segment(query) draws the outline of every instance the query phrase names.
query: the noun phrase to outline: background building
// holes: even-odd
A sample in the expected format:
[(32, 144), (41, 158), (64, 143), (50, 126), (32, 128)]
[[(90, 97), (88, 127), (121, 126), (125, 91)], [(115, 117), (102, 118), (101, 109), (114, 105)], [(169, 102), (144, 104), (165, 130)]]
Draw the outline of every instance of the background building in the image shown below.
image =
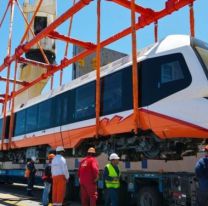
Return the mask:
[[(79, 77), (96, 69), (96, 52), (92, 54), (83, 59), (82, 59), (77, 62), (73, 64), (72, 77), (72, 79), (75, 79)], [(112, 50), (110, 49), (105, 48), (101, 49), (101, 66), (103, 66), (121, 58), (125, 56), (127, 56), (127, 54)], [(84, 48), (76, 46), (74, 46), (73, 51), (73, 56), (75, 56), (81, 52), (84, 51)]]

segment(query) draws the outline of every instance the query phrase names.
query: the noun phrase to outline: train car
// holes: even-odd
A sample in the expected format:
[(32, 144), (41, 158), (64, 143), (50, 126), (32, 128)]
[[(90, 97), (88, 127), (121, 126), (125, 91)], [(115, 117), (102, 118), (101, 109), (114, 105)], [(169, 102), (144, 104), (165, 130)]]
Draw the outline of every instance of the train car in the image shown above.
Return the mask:
[[(95, 103), (96, 75), (95, 71), (89, 73), (70, 82), (70, 83), (48, 93), (34, 98), (28, 101), (15, 109), (15, 117), (13, 135), (11, 142), (11, 150), (4, 153), (11, 157), (20, 155), (23, 159), (33, 153), (40, 157), (50, 149), (62, 144), (66, 150), (68, 155), (74, 155), (79, 156), (84, 155), (87, 147), (93, 145), (97, 148), (98, 153), (115, 151), (125, 156), (126, 159), (133, 160), (139, 160), (144, 156), (149, 159), (180, 159), (185, 155), (191, 155), (196, 154), (198, 150), (198, 146), (206, 142), (208, 138), (208, 118), (206, 114), (208, 107), (208, 44), (194, 38), (184, 35), (171, 35), (156, 43), (138, 52), (138, 75), (139, 89), (138, 94), (139, 98), (138, 113), (138, 134), (133, 133), (134, 125), (132, 87), (132, 57), (128, 56), (120, 59), (101, 68), (101, 108), (100, 119), (99, 138), (96, 138), (95, 111)], [(8, 138), (5, 138), (4, 143), (8, 143)], [(9, 123), (9, 114), (8, 117), (7, 126)], [(0, 124), (2, 126), (2, 118)]]

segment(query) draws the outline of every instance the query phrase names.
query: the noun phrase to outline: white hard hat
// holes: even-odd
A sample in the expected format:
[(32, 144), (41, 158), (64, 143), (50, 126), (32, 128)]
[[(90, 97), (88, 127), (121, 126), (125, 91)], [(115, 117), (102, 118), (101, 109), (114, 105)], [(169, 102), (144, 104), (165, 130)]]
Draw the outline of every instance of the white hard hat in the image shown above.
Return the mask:
[(34, 156), (32, 156), (31, 159), (32, 160), (35, 162), (36, 161), (36, 157)]
[(56, 152), (58, 152), (65, 151), (63, 147), (64, 146), (59, 146), (56, 148)]
[(118, 155), (116, 153), (112, 153), (109, 158), (111, 160), (119, 160), (120, 159)]

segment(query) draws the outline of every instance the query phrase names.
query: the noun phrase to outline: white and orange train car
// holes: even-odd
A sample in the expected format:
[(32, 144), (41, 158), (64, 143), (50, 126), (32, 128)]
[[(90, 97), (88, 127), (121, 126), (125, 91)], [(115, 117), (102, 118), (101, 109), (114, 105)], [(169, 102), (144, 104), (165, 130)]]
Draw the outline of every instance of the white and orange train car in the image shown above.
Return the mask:
[[(138, 104), (139, 120), (138, 121), (139, 129), (137, 136), (132, 132), (134, 128), (132, 86), (132, 58), (129, 56), (118, 60), (101, 68), (101, 108), (100, 119), (99, 138), (95, 138), (96, 133), (95, 116), (95, 103), (96, 75), (95, 71), (89, 73), (61, 87), (46, 94), (37, 97), (30, 100), (20, 107), (16, 107), (13, 136), (11, 140), (11, 147), (10, 154), (13, 150), (17, 155), (17, 151), (24, 153), (33, 148), (46, 150), (61, 145), (73, 155), (79, 155), (83, 154), (87, 147), (93, 145), (101, 152), (106, 152), (115, 151), (126, 156), (129, 160), (137, 160), (144, 156), (150, 159), (180, 159), (182, 155), (197, 154), (199, 144), (206, 143), (208, 136), (208, 44), (185, 35), (171, 35), (139, 52), (138, 51), (139, 106)], [(5, 138), (4, 143), (8, 143), (8, 138)], [(0, 124), (2, 126), (2, 118)]]

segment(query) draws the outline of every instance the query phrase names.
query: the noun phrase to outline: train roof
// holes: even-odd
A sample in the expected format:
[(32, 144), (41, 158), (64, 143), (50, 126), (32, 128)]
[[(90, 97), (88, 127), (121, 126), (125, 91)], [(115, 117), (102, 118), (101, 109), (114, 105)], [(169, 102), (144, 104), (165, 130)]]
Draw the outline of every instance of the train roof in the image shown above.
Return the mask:
[[(160, 41), (144, 48), (137, 53), (138, 61), (141, 61), (145, 59), (154, 57), (159, 56), (168, 51), (177, 49), (181, 47), (188, 46), (190, 46), (190, 36), (186, 35), (169, 35)], [(16, 107), (15, 111), (18, 111), (24, 109), (28, 107), (36, 104), (42, 101), (62, 93), (66, 91), (77, 87), (85, 84), (94, 80), (96, 76), (96, 71), (92, 71), (70, 82), (48, 92), (40, 95), (29, 100), (23, 105), (20, 106), (20, 105)], [(101, 71), (100, 76), (102, 77), (108, 74), (112, 73), (132, 64), (132, 56), (126, 56), (113, 62), (102, 67), (101, 66)]]

